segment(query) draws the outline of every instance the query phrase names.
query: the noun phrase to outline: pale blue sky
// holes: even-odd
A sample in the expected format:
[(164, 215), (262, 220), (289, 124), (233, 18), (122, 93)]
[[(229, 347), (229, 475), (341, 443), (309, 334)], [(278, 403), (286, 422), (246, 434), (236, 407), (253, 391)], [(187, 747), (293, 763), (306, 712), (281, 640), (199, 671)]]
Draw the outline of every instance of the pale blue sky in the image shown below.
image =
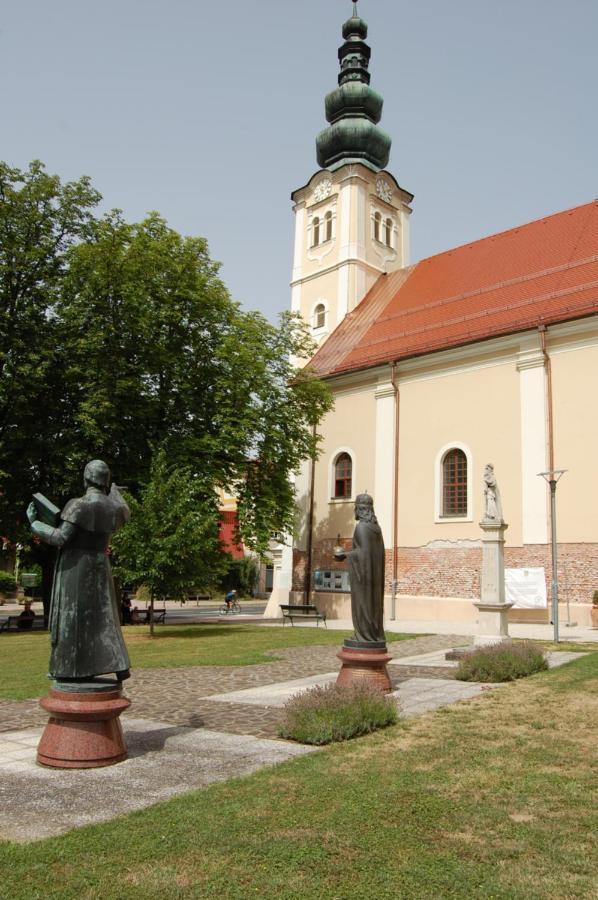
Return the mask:
[[(203, 0), (0, 0), (0, 75), (3, 129), (0, 157), (19, 168), (38, 157), (65, 180), (88, 174), (105, 197), (105, 208), (120, 206), (131, 221), (156, 208), (181, 232), (206, 236), (234, 298), (272, 317), (288, 306), (293, 227), (290, 194), (316, 171), (314, 138), (324, 125), (323, 96), (335, 86), (341, 25), (351, 12), (350, 0)], [(598, 197), (598, 119), (595, 108), (598, 1), (586, 0), (360, 0), (360, 12), (370, 25), (372, 85), (386, 98), (382, 125), (394, 139), (389, 169), (415, 197), (412, 224), (413, 260)]]

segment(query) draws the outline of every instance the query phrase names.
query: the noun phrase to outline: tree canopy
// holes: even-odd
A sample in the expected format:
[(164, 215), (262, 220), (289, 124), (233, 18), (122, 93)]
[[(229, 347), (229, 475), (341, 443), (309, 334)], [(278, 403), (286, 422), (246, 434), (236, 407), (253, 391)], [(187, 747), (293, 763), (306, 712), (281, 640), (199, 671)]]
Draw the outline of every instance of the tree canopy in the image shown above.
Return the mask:
[(155, 212), (140, 223), (128, 223), (117, 210), (100, 217), (93, 212), (100, 198), (87, 179), (63, 185), (36, 162), (24, 173), (0, 164), (0, 478), (0, 531), (15, 539), (32, 490), (40, 490), (59, 503), (80, 491), (82, 469), (88, 458), (101, 457), (112, 467), (116, 480), (136, 496), (150, 479), (153, 456), (161, 450), (170, 465), (187, 471), (208, 506), (219, 487), (235, 492), (239, 498), (239, 528), (246, 545), (265, 551), (272, 531), (291, 531), (294, 513), (293, 492), (289, 477), (304, 457), (317, 453), (315, 426), (332, 403), (327, 388), (306, 371), (294, 367), (293, 359), (309, 356), (313, 348), (303, 324), (291, 314), (283, 314), (277, 327), (256, 312), (246, 312), (231, 299), (203, 238), (180, 236)]

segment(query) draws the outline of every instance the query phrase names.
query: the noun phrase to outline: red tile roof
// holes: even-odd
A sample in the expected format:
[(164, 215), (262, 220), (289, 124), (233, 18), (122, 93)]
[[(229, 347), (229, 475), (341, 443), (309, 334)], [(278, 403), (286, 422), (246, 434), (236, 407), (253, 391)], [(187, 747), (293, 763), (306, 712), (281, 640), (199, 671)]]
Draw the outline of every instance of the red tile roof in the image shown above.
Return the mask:
[(346, 317), (313, 358), (312, 366), (321, 375), (339, 374), (499, 336), (598, 313), (598, 200), (454, 249), (423, 260), (412, 267), (381, 276), (356, 309)]

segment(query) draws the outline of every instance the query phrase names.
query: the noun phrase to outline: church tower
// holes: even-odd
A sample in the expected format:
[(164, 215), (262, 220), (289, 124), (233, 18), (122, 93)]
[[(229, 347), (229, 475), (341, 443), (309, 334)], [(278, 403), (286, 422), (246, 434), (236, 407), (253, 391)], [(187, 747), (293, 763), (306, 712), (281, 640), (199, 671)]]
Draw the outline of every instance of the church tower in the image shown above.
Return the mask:
[(294, 191), (295, 237), (292, 282), (292, 309), (302, 315), (318, 344), (322, 343), (363, 298), (379, 276), (409, 264), (409, 219), (413, 195), (402, 188), (387, 168), (392, 140), (378, 125), (382, 115), (383, 97), (370, 87), (369, 66), (371, 51), (366, 41), (368, 28), (353, 2), (353, 14), (343, 26), (342, 33), (344, 41), (338, 52), (340, 70), (338, 87), (325, 97), (325, 112), (329, 125), (316, 139), (318, 170), (305, 186)]

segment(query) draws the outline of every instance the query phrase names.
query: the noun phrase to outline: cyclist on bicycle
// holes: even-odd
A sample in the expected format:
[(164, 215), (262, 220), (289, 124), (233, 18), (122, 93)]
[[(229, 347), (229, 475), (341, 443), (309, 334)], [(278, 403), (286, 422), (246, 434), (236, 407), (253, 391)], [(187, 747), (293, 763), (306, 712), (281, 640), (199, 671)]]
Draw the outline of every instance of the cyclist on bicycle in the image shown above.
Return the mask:
[(236, 597), (236, 590), (230, 590), (225, 596), (225, 602), (228, 610), (231, 610), (232, 604)]

